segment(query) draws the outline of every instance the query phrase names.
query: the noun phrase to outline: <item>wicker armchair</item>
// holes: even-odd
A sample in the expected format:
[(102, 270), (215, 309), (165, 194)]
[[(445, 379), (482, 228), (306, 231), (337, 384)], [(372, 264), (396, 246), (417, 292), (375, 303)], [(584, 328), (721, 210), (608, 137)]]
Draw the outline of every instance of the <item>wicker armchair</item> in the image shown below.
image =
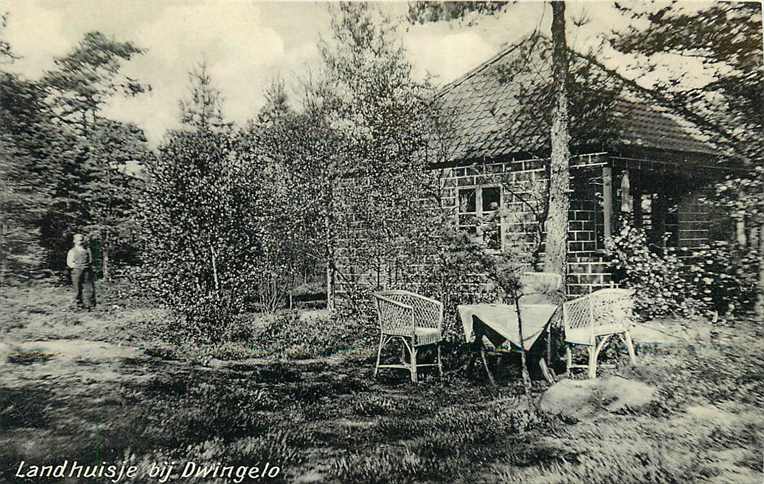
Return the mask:
[[(440, 302), (411, 292), (400, 290), (390, 290), (374, 294), (381, 333), (377, 359), (374, 374), (376, 378), (379, 368), (398, 368), (410, 371), (412, 382), (417, 382), (417, 368), (428, 366), (437, 366), (442, 378), (441, 350), (440, 345), (442, 338), (443, 306)], [(398, 337), (404, 344), (404, 356), (406, 349), (410, 355), (410, 362), (398, 364), (380, 364), (382, 350), (385, 344)], [(417, 348), (433, 344), (437, 346), (437, 363), (425, 364), (417, 364)]]
[[(563, 320), (565, 332), (567, 368), (568, 373), (573, 368), (588, 368), (588, 378), (596, 378), (597, 360), (599, 354), (611, 336), (616, 335), (622, 340), (627, 347), (632, 364), (636, 364), (636, 357), (629, 330), (633, 323), (633, 290), (613, 288), (597, 290), (585, 296), (568, 301), (563, 304)], [(573, 365), (571, 345), (582, 345), (587, 347), (588, 355), (588, 365)]]

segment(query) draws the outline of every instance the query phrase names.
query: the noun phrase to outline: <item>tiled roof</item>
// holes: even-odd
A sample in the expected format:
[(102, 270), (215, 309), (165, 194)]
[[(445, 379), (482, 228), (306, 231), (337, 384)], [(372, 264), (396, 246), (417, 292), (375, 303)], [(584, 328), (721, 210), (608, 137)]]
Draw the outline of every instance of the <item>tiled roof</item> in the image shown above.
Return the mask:
[[(441, 138), (447, 140), (448, 161), (484, 159), (519, 153), (544, 155), (548, 153), (550, 115), (553, 96), (550, 41), (542, 36), (533, 36), (507, 48), (460, 78), (443, 87), (436, 101), (443, 125)], [(714, 150), (696, 127), (663, 108), (645, 92), (615, 73), (573, 52), (570, 57), (571, 77), (569, 84), (571, 146), (598, 146), (604, 151), (617, 147), (632, 146), (677, 152), (712, 154)]]

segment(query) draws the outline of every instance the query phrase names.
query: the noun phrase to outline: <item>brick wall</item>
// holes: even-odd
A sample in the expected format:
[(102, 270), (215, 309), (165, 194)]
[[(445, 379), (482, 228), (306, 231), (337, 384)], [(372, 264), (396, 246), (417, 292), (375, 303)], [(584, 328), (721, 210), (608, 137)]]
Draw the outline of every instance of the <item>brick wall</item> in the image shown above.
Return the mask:
[[(500, 162), (444, 169), (442, 180), (443, 185), (442, 196), (443, 206), (456, 214), (459, 202), (459, 189), (470, 187), (490, 185), (509, 185), (511, 190), (502, 189), (502, 205), (511, 213), (502, 220), (503, 231), (511, 234), (512, 243), (530, 243), (533, 239), (533, 216), (525, 203), (520, 199), (529, 200), (532, 191), (546, 186), (544, 160), (507, 160)], [(571, 204), (569, 216), (569, 273), (567, 281), (571, 295), (586, 293), (611, 284), (607, 261), (595, 251), (602, 246), (602, 213), (598, 206), (597, 191), (602, 189), (595, 181), (599, 172), (598, 168), (574, 168), (571, 186)], [(427, 255), (422, 255), (415, 266), (407, 266), (403, 272), (392, 263), (375, 267), (353, 267), (351, 256), (340, 261), (344, 274), (355, 284), (380, 285), (384, 287), (411, 285), (406, 279), (417, 273), (425, 274), (431, 266)], [(458, 291), (464, 294), (486, 291), (487, 280), (482, 274), (467, 274), (458, 283)], [(339, 253), (350, 256), (354, 251), (349, 248)], [(343, 281), (338, 281), (338, 292), (342, 292)]]
[(610, 272), (609, 263), (604, 256), (595, 255), (591, 256), (578, 256), (574, 255), (570, 259), (568, 266), (567, 284), (568, 294), (572, 296), (587, 294), (603, 287), (609, 287), (612, 281), (612, 277)]

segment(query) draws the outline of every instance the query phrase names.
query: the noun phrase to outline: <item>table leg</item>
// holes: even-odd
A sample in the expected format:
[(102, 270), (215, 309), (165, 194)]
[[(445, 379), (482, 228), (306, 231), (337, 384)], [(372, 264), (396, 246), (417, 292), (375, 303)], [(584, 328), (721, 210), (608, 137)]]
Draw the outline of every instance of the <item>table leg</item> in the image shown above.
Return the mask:
[(482, 361), (484, 367), (490, 383), (493, 386), (497, 386), (493, 375), (488, 365), (483, 344), (481, 341), (480, 348), (480, 354)]
[(557, 382), (553, 372), (548, 368), (544, 358), (539, 359), (539, 366), (544, 377), (549, 384), (553, 384)]
[(556, 377), (553, 371), (550, 370), (551, 364), (551, 324), (548, 324), (546, 330), (546, 354), (539, 360), (539, 364), (542, 374), (549, 384), (553, 384), (556, 383)]

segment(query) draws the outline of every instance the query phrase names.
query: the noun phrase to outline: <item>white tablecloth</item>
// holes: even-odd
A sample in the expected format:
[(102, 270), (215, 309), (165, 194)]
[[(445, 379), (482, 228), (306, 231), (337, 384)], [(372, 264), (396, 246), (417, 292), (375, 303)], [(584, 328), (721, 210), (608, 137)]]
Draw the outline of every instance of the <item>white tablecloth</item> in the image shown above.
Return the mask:
[[(497, 348), (507, 340), (519, 348), (520, 342), (517, 313), (514, 305), (498, 304), (475, 304), (473, 305), (459, 305), (457, 309), (463, 326), (466, 342), (470, 343), (475, 340), (473, 317), (477, 318), (488, 330), (486, 335)], [(525, 349), (529, 350), (542, 333), (559, 306), (546, 304), (521, 304), (520, 308), (523, 326), (523, 336)]]

